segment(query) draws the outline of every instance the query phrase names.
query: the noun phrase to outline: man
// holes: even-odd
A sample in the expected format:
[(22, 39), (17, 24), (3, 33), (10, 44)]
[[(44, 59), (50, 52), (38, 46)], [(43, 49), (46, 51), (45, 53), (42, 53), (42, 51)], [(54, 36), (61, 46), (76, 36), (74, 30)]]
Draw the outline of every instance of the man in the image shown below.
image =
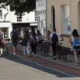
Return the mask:
[(58, 35), (56, 33), (56, 29), (54, 29), (54, 33), (53, 33), (51, 38), (52, 44), (53, 56), (54, 61), (56, 58), (56, 52), (58, 41)]
[(13, 47), (13, 52), (15, 58), (16, 55), (16, 51), (19, 38), (19, 35), (17, 30), (15, 29), (14, 28), (11, 34), (11, 36)]
[(1, 30), (0, 28), (0, 56), (2, 56), (2, 50), (3, 44), (4, 34)]

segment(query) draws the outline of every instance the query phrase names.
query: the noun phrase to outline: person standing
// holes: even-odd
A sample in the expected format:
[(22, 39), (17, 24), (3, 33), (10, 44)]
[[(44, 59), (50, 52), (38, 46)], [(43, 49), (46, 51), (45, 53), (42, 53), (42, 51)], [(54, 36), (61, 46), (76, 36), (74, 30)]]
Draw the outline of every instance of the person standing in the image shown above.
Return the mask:
[(53, 54), (53, 59), (56, 60), (56, 53), (58, 41), (58, 35), (56, 33), (56, 29), (55, 29), (53, 34), (52, 35), (52, 39), (51, 37), (52, 42), (52, 46)]
[(26, 53), (28, 58), (31, 51), (30, 48), (30, 37), (28, 29), (24, 31), (24, 35), (22, 40), (23, 52), (24, 57), (26, 57)]
[(34, 57), (36, 57), (36, 51), (37, 43), (37, 39), (35, 31), (32, 32), (31, 40), (31, 44), (32, 52), (34, 53)]
[(13, 46), (13, 52), (15, 58), (16, 55), (17, 46), (19, 39), (19, 35), (17, 30), (15, 29), (14, 28), (11, 34), (11, 38)]
[(77, 67), (78, 65), (78, 60), (77, 55), (79, 50), (80, 52), (80, 37), (78, 32), (77, 29), (74, 29), (72, 32), (72, 36), (70, 38), (70, 42), (73, 49), (74, 57), (74, 62), (76, 65)]

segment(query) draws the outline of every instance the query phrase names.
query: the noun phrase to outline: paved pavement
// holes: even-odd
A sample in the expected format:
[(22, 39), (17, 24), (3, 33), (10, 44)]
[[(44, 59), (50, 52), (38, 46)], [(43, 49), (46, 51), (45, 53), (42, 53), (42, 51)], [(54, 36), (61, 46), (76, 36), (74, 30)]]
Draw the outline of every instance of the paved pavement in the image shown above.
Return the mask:
[(27, 80), (25, 79), (30, 80), (68, 80), (66, 79), (73, 80), (80, 80), (78, 77), (72, 76), (68, 74), (63, 73), (55, 70), (50, 69), (46, 67), (35, 63), (28, 60), (24, 60), (24, 59), (18, 57), (14, 58), (12, 54), (9, 54), (8, 56), (1, 58), (0, 59), (0, 80)]
[[(48, 56), (50, 57), (46, 57), (39, 54), (36, 55), (38, 56), (34, 58), (33, 56), (32, 56), (28, 58), (24, 58), (31, 61), (36, 62), (39, 64), (46, 66), (50, 68), (59, 70), (67, 73), (73, 75), (80, 77), (80, 64), (79, 66), (75, 66), (73, 63), (74, 57), (72, 54), (67, 56), (67, 60), (63, 60), (57, 59), (58, 60), (53, 60), (52, 57)], [(22, 48), (23, 47), (19, 46), (18, 47), (17, 55), (21, 57), (23, 57)], [(9, 45), (8, 46), (10, 50), (10, 52), (12, 52), (12, 48), (11, 44)], [(79, 65), (80, 63), (80, 54), (78, 57), (79, 61)]]

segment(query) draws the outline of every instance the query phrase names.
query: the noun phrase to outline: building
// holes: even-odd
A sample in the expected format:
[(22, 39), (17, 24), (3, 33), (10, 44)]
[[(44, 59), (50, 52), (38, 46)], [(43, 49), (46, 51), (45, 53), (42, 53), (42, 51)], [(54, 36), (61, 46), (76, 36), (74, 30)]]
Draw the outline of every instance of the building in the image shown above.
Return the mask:
[(3, 31), (5, 35), (4, 34), (5, 38), (9, 37), (10, 39), (10, 35), (9, 35), (12, 29), (11, 25), (11, 21), (10, 20), (6, 18), (9, 13), (9, 7), (4, 10), (3, 8), (0, 8), (0, 29), (2, 29), (2, 31)]
[[(59, 0), (61, 1), (57, 0), (36, 0), (36, 7), (37, 15), (38, 27), (42, 34), (43, 32), (43, 34), (46, 33), (47, 29), (48, 30), (54, 31), (52, 30), (56, 29), (58, 34), (62, 34), (64, 38), (64, 40), (63, 45), (67, 47), (70, 47), (69, 38), (71, 34), (73, 29), (77, 29), (80, 34), (80, 0)], [(42, 13), (45, 12), (45, 14)], [(44, 21), (46, 22), (43, 22)]]
[[(33, 11), (29, 13), (25, 12), (27, 13), (23, 13), (25, 14), (22, 16), (15, 15), (15, 12), (11, 12), (10, 9), (9, 5), (7, 8), (6, 6), (4, 10), (4, 8), (0, 8), (0, 29), (2, 29), (2, 31), (3, 31), (5, 35), (4, 34), (5, 38), (10, 38), (10, 34), (13, 28), (16, 26), (17, 29), (18, 28), (22, 30), (23, 30), (22, 26), (23, 28), (25, 24), (25, 27), (29, 27), (27, 26), (32, 27), (37, 27), (37, 22), (35, 20), (35, 11)], [(19, 24), (23, 25), (21, 26), (17, 24)], [(15, 26), (13, 26), (14, 24)], [(29, 25), (28, 26), (28, 24), (29, 24)]]
[[(57, 33), (58, 33), (63, 35), (64, 39), (63, 45), (67, 47), (70, 47), (69, 38), (73, 29), (76, 28), (79, 32), (80, 34), (80, 0), (59, 0), (61, 1), (57, 0), (46, 0), (46, 25), (47, 23), (46, 28), (47, 30), (51, 30), (52, 32), (56, 27)], [(37, 0), (40, 1), (44, 1), (42, 0)]]
[(46, 33), (46, 27), (47, 29), (46, 24), (46, 0), (36, 0), (36, 18), (38, 22), (38, 28), (42, 34), (43, 35), (47, 34)]

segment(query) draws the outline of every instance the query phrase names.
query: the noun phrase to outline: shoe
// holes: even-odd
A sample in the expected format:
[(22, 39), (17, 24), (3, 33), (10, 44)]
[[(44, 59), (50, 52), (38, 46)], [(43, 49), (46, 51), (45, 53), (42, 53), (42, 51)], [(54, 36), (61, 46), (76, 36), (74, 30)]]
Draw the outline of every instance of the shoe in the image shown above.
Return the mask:
[(78, 63), (72, 62), (77, 66), (78, 66)]
[(56, 56), (55, 57), (54, 55), (53, 60), (56, 60)]
[(16, 56), (17, 55), (14, 55), (14, 59)]
[(2, 53), (1, 55), (0, 53), (0, 57), (3, 57)]
[(36, 57), (36, 55), (33, 56)]
[(78, 66), (78, 63), (76, 63), (76, 66)]

